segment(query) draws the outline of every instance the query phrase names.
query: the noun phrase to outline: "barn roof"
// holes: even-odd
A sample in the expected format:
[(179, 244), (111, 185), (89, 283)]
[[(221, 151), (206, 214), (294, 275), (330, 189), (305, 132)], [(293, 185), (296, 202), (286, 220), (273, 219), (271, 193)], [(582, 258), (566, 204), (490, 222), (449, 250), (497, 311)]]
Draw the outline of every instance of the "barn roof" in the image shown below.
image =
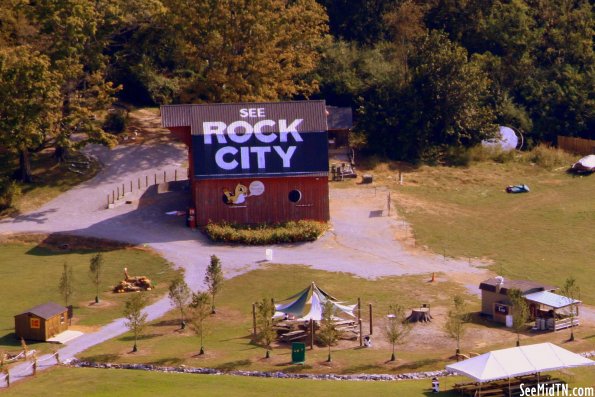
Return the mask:
[[(500, 287), (500, 294), (507, 295), (509, 289), (519, 289), (524, 294), (543, 291), (552, 291), (558, 288), (533, 281), (525, 280), (517, 280), (505, 279)], [(482, 290), (493, 292), (497, 292), (497, 287), (500, 281), (496, 278), (491, 278), (482, 282), (479, 287)]]
[(344, 107), (326, 106), (327, 116), (328, 130), (334, 130), (351, 129), (353, 126), (353, 122), (352, 109), (349, 107)]
[(26, 314), (30, 313), (47, 320), (48, 319), (56, 315), (64, 312), (69, 310), (65, 307), (51, 302), (36, 306), (20, 314)]

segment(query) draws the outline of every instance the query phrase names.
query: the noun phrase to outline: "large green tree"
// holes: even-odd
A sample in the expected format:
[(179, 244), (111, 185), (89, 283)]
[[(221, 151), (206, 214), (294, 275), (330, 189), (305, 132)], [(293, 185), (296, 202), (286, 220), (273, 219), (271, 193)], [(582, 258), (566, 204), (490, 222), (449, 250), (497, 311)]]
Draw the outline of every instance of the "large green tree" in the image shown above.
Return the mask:
[(58, 74), (52, 71), (49, 58), (27, 46), (19, 46), (0, 49), (0, 143), (18, 154), (20, 167), (18, 177), (22, 182), (32, 182), (30, 159), (30, 152), (40, 150), (48, 140), (55, 135), (59, 102), (59, 89)]
[[(115, 144), (115, 138), (101, 129), (101, 121), (96, 115), (97, 111), (107, 109), (115, 101), (114, 94), (120, 89), (105, 78), (109, 59), (102, 53), (110, 41), (113, 24), (117, 17), (118, 1), (92, 2), (85, 0), (48, 0), (28, 3), (27, 9), (30, 20), (38, 27), (37, 48), (50, 58), (52, 70), (60, 75), (60, 86), (61, 104), (59, 114), (59, 126), (53, 142), (56, 149), (56, 157), (62, 161), (71, 148), (78, 148), (88, 143)], [(81, 138), (76, 140), (71, 139), (73, 133), (82, 133)]]
[(220, 102), (274, 100), (301, 95), (308, 96), (317, 90), (317, 83), (308, 75), (316, 67), (319, 47), (327, 30), (327, 18), (323, 8), (313, 0), (288, 1), (284, 0), (162, 0), (168, 8), (169, 24), (182, 35), (182, 44), (187, 63), (187, 77), (183, 81), (184, 88), (181, 98), (181, 102)]
[(493, 135), (498, 129), (494, 123), (495, 115), (486, 100), (490, 80), (473, 59), (469, 59), (466, 50), (448, 39), (444, 33), (434, 31), (415, 42), (417, 50), (409, 56), (409, 69), (410, 77), (404, 80), (401, 76), (397, 76), (390, 82), (374, 88), (364, 95), (360, 110), (360, 121), (357, 127), (366, 134), (370, 149), (374, 151), (396, 159), (437, 161), (441, 159), (449, 148), (470, 147)]

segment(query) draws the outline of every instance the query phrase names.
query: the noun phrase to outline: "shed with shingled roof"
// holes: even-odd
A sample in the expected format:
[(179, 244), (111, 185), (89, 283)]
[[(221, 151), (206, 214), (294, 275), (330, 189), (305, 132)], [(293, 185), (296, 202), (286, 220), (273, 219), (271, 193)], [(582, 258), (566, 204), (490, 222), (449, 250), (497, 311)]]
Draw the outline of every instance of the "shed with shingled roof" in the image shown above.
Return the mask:
[(22, 313), (15, 316), (15, 333), (18, 338), (22, 338), (28, 340), (44, 341), (68, 329), (69, 308), (51, 302), (36, 306)]

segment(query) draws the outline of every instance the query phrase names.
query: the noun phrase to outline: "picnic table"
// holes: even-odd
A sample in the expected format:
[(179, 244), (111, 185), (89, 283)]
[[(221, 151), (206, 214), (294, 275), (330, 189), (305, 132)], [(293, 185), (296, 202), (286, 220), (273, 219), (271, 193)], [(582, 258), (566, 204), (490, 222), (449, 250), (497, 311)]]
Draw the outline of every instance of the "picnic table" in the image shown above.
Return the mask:
[(304, 338), (307, 334), (308, 333), (304, 330), (294, 330), (296, 331), (292, 331), (282, 334), (280, 337), (280, 341), (285, 342), (290, 342), (296, 340), (298, 340)]

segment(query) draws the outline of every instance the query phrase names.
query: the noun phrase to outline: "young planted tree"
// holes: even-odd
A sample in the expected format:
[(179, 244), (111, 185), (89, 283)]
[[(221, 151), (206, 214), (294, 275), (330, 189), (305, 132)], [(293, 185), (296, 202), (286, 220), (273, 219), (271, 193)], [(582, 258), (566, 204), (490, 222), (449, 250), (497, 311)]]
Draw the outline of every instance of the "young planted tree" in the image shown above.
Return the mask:
[(522, 293), (519, 289), (510, 289), (508, 292), (508, 296), (511, 302), (512, 306), (512, 310), (513, 322), (512, 326), (516, 333), (517, 337), (516, 346), (520, 346), (520, 332), (524, 329), (529, 317), (529, 310), (527, 302), (524, 297)]
[(192, 294), (192, 299), (189, 308), (188, 318), (190, 327), (195, 334), (200, 337), (200, 350), (199, 355), (204, 355), (204, 348), (203, 339), (206, 329), (205, 321), (211, 313), (210, 306), (210, 297), (208, 293), (199, 291)]
[(577, 301), (580, 296), (580, 289), (574, 277), (570, 277), (565, 280), (564, 286), (562, 288), (562, 292), (568, 301), (569, 305), (569, 316), (571, 321), (570, 332), (571, 332), (570, 336), (569, 341), (574, 341), (574, 335), (573, 331), (574, 327), (574, 320), (577, 315), (578, 317), (578, 301)]
[(181, 319), (181, 329), (184, 329), (186, 324), (185, 321), (185, 310), (190, 300), (191, 292), (182, 275), (180, 275), (173, 279), (169, 286), (169, 292), (168, 296), (173, 306), (177, 307), (180, 311)]
[(405, 339), (411, 330), (411, 324), (406, 319), (405, 308), (399, 304), (389, 305), (389, 308), (387, 318), (387, 323), (385, 327), (385, 331), (388, 342), (392, 345), (392, 353), (390, 361), (395, 361), (396, 358), (395, 353), (395, 348), (396, 344), (403, 343)]
[(269, 358), (272, 348), (271, 344), (275, 340), (276, 334), (275, 330), (273, 328), (273, 321), (272, 319), (275, 313), (275, 306), (270, 298), (263, 298), (262, 301), (256, 303), (256, 320), (257, 332), (256, 339), (262, 346), (266, 348), (266, 353), (265, 358)]
[(337, 341), (340, 333), (336, 330), (334, 316), (335, 311), (335, 307), (331, 301), (328, 300), (323, 303), (322, 317), (320, 322), (319, 337), (324, 344), (328, 346), (328, 355), (327, 362), (332, 362), (331, 351), (331, 346)]
[(71, 265), (69, 265), (65, 262), (63, 265), (63, 271), (60, 278), (58, 286), (58, 290), (63, 298), (66, 306), (68, 306), (69, 300), (72, 295), (74, 291), (73, 287), (74, 283), (73, 270)]
[(223, 275), (220, 259), (215, 255), (211, 255), (210, 263), (207, 269), (204, 281), (208, 288), (209, 293), (212, 297), (211, 306), (211, 314), (215, 314), (215, 296), (220, 290), (224, 280)]
[(137, 352), (137, 340), (143, 333), (146, 326), (147, 313), (141, 312), (148, 302), (144, 293), (140, 292), (139, 293), (135, 293), (125, 302), (124, 317), (128, 320), (125, 324), (134, 336), (134, 341), (133, 352)]
[(96, 292), (95, 303), (99, 303), (99, 289), (100, 287), (103, 268), (103, 257), (102, 253), (98, 253), (92, 257), (90, 261), (89, 274), (92, 281), (96, 288)]
[(447, 320), (444, 327), (445, 331), (451, 338), (455, 339), (457, 344), (456, 353), (457, 358), (460, 353), (460, 341), (464, 334), (465, 330), (465, 326), (469, 318), (465, 301), (460, 295), (456, 295), (453, 300), (453, 305), (450, 311), (449, 309)]

